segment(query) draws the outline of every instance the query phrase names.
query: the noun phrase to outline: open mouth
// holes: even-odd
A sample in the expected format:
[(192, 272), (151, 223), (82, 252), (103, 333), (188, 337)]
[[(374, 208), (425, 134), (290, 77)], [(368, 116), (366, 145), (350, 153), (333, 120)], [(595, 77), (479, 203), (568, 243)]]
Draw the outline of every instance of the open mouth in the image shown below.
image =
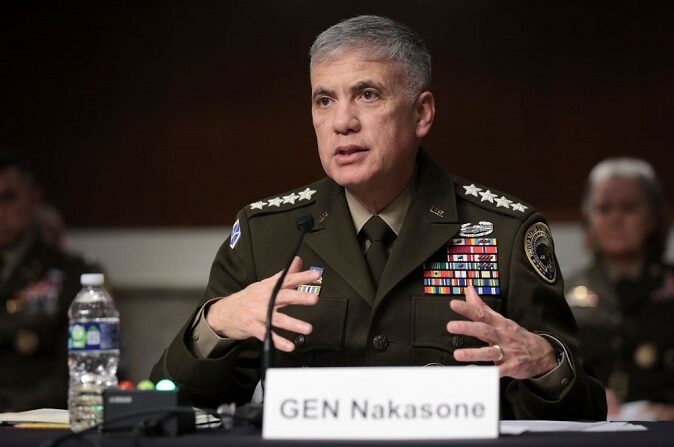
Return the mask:
[(346, 157), (350, 156), (367, 151), (367, 149), (354, 145), (350, 145), (348, 146), (342, 146), (338, 147), (335, 151), (335, 155), (339, 157)]

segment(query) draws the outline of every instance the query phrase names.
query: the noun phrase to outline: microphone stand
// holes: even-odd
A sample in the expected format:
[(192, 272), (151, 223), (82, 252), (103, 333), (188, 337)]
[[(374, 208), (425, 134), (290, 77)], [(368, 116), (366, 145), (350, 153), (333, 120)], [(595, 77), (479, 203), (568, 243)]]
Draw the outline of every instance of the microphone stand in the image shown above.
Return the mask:
[[(273, 289), (267, 308), (267, 312), (265, 326), (265, 335), (263, 343), (262, 361), (260, 373), (262, 387), (263, 401), (264, 399), (266, 372), (271, 366), (272, 356), (275, 350), (272, 340), (272, 321), (273, 312), (277, 296), (282, 286), (291, 264), (297, 254), (298, 253), (306, 233), (312, 229), (314, 225), (314, 218), (309, 214), (302, 214), (296, 218), (296, 224), (300, 234), (288, 260), (282, 272)], [(246, 421), (259, 428), (262, 426), (263, 402), (257, 403), (249, 402), (236, 409), (231, 415), (231, 407), (225, 403), (218, 408), (218, 413), (222, 416), (229, 416), (233, 417), (236, 426), (237, 419)]]

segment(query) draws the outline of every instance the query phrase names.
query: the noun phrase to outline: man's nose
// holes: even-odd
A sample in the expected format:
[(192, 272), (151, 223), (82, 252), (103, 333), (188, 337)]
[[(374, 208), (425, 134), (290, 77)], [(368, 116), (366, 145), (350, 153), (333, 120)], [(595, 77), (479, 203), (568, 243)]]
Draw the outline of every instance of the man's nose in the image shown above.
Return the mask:
[(338, 102), (333, 119), (333, 128), (336, 133), (341, 134), (347, 134), (360, 131), (360, 122), (355, 105), (348, 101), (339, 103)]

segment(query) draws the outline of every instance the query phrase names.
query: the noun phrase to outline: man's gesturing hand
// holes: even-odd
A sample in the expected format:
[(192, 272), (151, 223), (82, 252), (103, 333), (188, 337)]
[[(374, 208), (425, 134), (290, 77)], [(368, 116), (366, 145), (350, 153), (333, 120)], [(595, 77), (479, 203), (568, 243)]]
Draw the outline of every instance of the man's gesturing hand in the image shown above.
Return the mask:
[(515, 322), (504, 317), (485, 304), (472, 286), (467, 286), (466, 291), (466, 301), (455, 299), (450, 302), (450, 306), (453, 311), (466, 317), (471, 321), (450, 321), (447, 325), (448, 332), (455, 334), (461, 334), (474, 337), (486, 342), (489, 346), (479, 348), (459, 349), (454, 351), (454, 356), (456, 360), (464, 362), (492, 361), (498, 365), (500, 376), (506, 376), (518, 379), (525, 379), (540, 375), (550, 371), (557, 366), (557, 362), (552, 347), (544, 338), (525, 329)]
[[(227, 297), (222, 298), (210, 306), (206, 315), (206, 321), (215, 332), (222, 336), (237, 340), (253, 337), (263, 341), (265, 333), (265, 325), (267, 308), (272, 291), (281, 273), (252, 284), (242, 290)], [(301, 271), (302, 263), (300, 257), (295, 257), (277, 297), (271, 324), (275, 327), (306, 335), (312, 332), (312, 325), (277, 311), (290, 304), (303, 305), (313, 305), (317, 303), (318, 295), (296, 291), (298, 286), (304, 284), (311, 284), (320, 278), (320, 272), (312, 271)], [(281, 351), (288, 352), (292, 351), (295, 347), (292, 342), (272, 332), (272, 337), (275, 347)]]

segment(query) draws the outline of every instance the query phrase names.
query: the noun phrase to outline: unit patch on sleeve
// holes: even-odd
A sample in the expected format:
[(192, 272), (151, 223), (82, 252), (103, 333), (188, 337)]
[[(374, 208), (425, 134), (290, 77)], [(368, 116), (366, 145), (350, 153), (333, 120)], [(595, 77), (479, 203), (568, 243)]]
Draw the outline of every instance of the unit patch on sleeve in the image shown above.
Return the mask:
[(238, 218), (234, 224), (233, 223), (232, 231), (230, 239), (230, 249), (234, 249), (240, 238), (241, 234), (240, 223)]
[(463, 295), (468, 285), (473, 285), (479, 295), (498, 295), (500, 292), (497, 242), (496, 238), (472, 237), (455, 238), (448, 241), (444, 259), (434, 259), (423, 264), (424, 294), (455, 295)]
[(530, 226), (525, 235), (524, 242), (524, 249), (528, 259), (538, 274), (545, 280), (550, 283), (554, 283), (556, 279), (556, 265), (554, 257), (554, 248), (551, 233), (549, 228), (545, 223), (537, 222)]

